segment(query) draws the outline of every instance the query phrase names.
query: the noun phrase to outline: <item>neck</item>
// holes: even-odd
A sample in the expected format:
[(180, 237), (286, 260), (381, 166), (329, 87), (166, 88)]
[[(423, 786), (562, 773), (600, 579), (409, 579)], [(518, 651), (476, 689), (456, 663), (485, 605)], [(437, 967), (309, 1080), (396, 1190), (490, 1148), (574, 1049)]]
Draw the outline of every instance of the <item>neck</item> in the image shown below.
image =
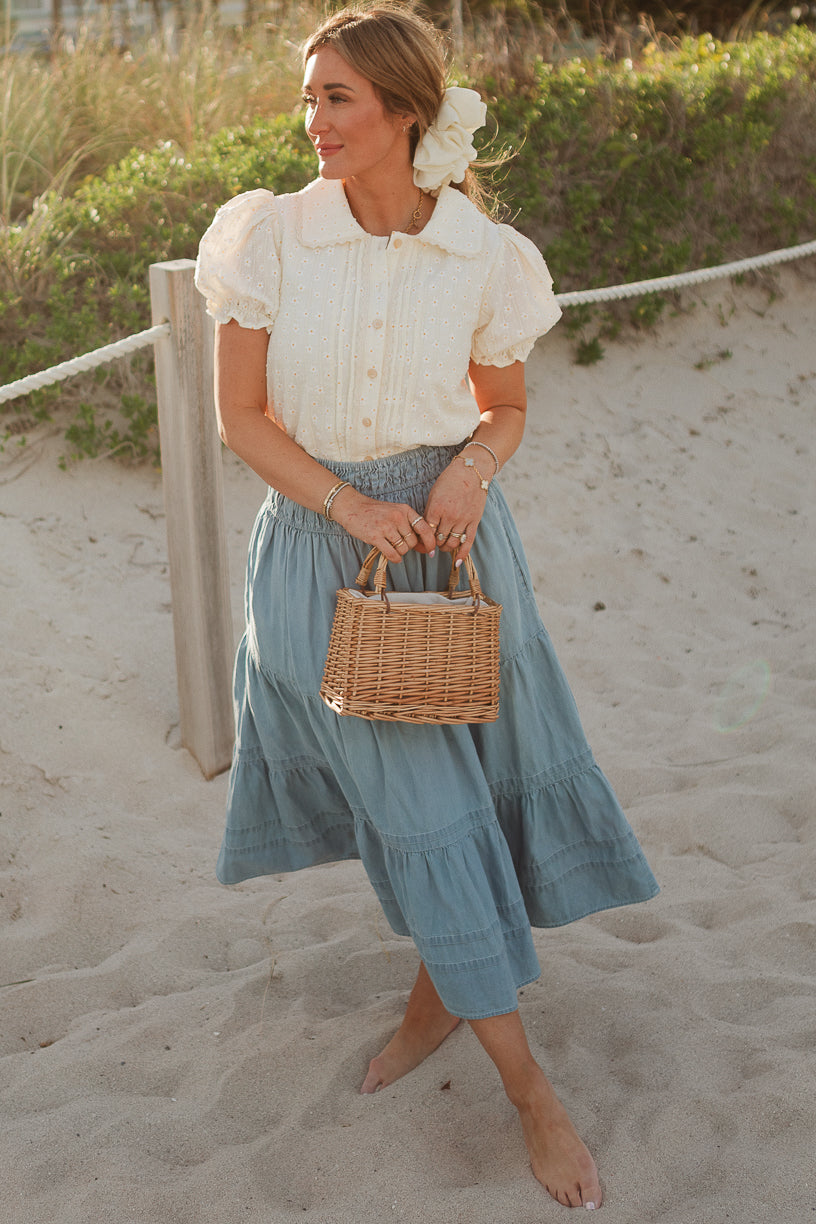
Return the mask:
[[(396, 231), (418, 233), (425, 225), (433, 209), (433, 199), (421, 193), (414, 183), (412, 175), (407, 179), (383, 187), (381, 180), (373, 186), (360, 178), (354, 177), (342, 180), (348, 204), (358, 224), (371, 235), (387, 236)], [(415, 214), (421, 203), (421, 210)]]

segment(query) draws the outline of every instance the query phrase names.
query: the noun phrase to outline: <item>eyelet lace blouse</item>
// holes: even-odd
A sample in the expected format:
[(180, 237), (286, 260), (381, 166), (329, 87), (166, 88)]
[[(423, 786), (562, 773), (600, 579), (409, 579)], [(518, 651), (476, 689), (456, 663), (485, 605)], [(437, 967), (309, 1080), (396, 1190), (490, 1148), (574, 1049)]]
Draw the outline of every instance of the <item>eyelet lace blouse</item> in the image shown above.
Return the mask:
[(268, 331), (267, 383), (270, 412), (289, 435), (314, 457), (354, 461), (379, 457), (419, 446), (456, 444), (475, 429), (480, 415), (466, 382), (469, 362), (502, 367), (527, 358), (536, 339), (561, 317), (546, 265), (535, 245), (508, 226), (492, 223), (458, 190), (443, 187), (430, 221), (417, 236), (395, 232), (389, 237), (370, 236), (353, 218), (340, 181), (318, 179), (296, 194), (276, 196), (265, 189), (241, 194), (221, 207), (200, 243), (195, 282), (215, 320)]

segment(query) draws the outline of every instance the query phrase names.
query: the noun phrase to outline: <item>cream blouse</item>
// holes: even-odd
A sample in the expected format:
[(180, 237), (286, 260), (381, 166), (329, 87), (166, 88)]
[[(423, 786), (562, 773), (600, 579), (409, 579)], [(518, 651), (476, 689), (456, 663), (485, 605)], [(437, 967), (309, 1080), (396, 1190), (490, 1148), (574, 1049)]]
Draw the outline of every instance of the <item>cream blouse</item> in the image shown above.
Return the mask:
[(318, 179), (296, 194), (276, 196), (264, 189), (241, 194), (221, 207), (200, 243), (195, 282), (215, 320), (268, 331), (267, 383), (270, 412), (290, 436), (314, 457), (354, 461), (379, 457), (419, 446), (457, 444), (476, 428), (480, 415), (466, 382), (469, 361), (501, 367), (526, 359), (536, 339), (561, 317), (547, 268), (535, 245), (508, 226), (492, 223), (459, 190), (443, 187), (430, 221), (417, 236), (396, 232), (389, 237), (371, 236), (355, 222), (340, 181)]

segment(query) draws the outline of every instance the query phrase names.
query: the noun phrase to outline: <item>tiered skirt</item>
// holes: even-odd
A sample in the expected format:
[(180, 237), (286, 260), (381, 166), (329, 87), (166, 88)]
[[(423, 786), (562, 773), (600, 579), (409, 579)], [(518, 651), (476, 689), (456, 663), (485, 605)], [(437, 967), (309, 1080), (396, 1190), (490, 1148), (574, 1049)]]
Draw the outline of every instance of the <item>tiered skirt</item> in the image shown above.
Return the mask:
[[(563, 925), (596, 911), (646, 900), (659, 890), (638, 843), (587, 744), (572, 696), (539, 615), (518, 533), (498, 482), (493, 480), (472, 553), (484, 591), (502, 604), (500, 716), (494, 724), (417, 725), (338, 716), (318, 696), (338, 587), (352, 586), (367, 548), (339, 526), (272, 491), (258, 514), (250, 543), (246, 591), (246, 630), (237, 654), (235, 673), (236, 746), (230, 778), (226, 829), (216, 872), (223, 884), (343, 859), (360, 858), (394, 932), (412, 937), (446, 1008), (455, 1015), (474, 1020), (515, 1010), (517, 989), (540, 974), (530, 928)], [(421, 448), (383, 459), (325, 465), (369, 496), (408, 504), (423, 512), (432, 484), (459, 448)], [(409, 553), (401, 565), (389, 565), (389, 578), (399, 590), (442, 589), (448, 583), (450, 556)]]

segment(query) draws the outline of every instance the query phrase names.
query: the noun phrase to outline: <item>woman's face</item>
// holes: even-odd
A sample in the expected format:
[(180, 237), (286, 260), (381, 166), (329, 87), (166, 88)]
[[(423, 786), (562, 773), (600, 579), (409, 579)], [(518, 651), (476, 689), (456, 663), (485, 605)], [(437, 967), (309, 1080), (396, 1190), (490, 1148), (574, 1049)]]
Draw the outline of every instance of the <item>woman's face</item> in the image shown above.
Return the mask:
[(305, 128), (315, 147), (319, 160), (319, 174), (324, 179), (344, 179), (369, 175), (386, 176), (410, 169), (409, 134), (402, 129), (414, 117), (392, 115), (385, 110), (369, 80), (358, 73), (338, 52), (324, 46), (308, 59), (304, 78), (303, 95), (306, 108)]

